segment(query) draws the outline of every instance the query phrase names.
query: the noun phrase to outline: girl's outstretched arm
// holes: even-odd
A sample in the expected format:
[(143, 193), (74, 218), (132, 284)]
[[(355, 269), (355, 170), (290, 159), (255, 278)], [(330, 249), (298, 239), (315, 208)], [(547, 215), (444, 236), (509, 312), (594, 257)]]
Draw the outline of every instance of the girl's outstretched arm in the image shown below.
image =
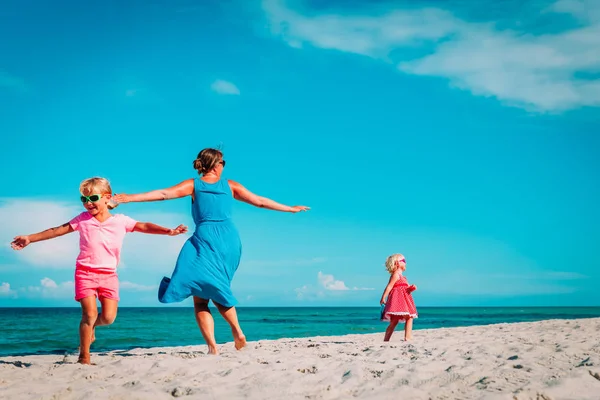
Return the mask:
[(265, 208), (271, 210), (294, 213), (311, 209), (305, 206), (287, 206), (276, 202), (268, 198), (259, 196), (251, 192), (243, 186), (235, 181), (229, 180), (228, 182), (233, 193), (234, 198), (260, 208)]
[(15, 250), (21, 250), (31, 243), (50, 239), (58, 237), (74, 231), (71, 225), (68, 222), (57, 227), (51, 228), (35, 234), (27, 235), (16, 236), (11, 243), (11, 247)]
[(117, 203), (140, 202), (159, 201), (179, 198), (194, 194), (193, 193), (194, 189), (194, 179), (188, 179), (172, 187), (138, 194), (116, 194), (113, 198)]
[(174, 229), (163, 227), (152, 223), (146, 222), (137, 222), (134, 228), (134, 232), (138, 232), (152, 234), (159, 234), (173, 236), (186, 233), (188, 229), (185, 225), (180, 225)]
[(393, 273), (390, 277), (388, 284), (385, 289), (380, 300), (380, 304), (385, 304), (388, 295), (391, 290), (396, 282), (399, 278), (397, 274)]

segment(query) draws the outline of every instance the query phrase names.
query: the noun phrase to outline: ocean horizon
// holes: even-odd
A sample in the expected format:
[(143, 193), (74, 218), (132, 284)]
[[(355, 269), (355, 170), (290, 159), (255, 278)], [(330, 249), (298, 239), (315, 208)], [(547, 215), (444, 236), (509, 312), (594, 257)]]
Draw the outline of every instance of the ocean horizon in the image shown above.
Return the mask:
[[(353, 334), (383, 333), (388, 323), (379, 321), (379, 307), (238, 307), (238, 314), (240, 323), (249, 341), (320, 336), (334, 336)], [(97, 339), (92, 348), (93, 353), (138, 348), (184, 346), (205, 344), (195, 321), (193, 307), (176, 307), (120, 307), (116, 322), (110, 326), (98, 328), (96, 334)], [(3, 322), (0, 328), (0, 356), (9, 356), (39, 354), (74, 354), (78, 347), (78, 326), (80, 318), (80, 309), (76, 307), (6, 307), (0, 309), (0, 317)], [(600, 317), (600, 307), (419, 307), (419, 318), (414, 321), (415, 336), (420, 329), (444, 328), (505, 323), (529, 322), (553, 319), (571, 319)], [(228, 326), (215, 309), (215, 331), (217, 342), (221, 344), (232, 341)]]

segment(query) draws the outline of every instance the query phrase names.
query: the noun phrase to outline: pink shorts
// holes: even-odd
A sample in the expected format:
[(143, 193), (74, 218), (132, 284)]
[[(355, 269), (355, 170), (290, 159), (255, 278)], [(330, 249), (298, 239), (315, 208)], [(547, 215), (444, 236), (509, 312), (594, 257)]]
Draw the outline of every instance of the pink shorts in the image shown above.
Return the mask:
[(85, 267), (77, 266), (75, 273), (75, 300), (79, 301), (86, 297), (95, 296), (99, 298), (105, 298), (119, 301), (119, 283), (116, 271), (99, 271)]

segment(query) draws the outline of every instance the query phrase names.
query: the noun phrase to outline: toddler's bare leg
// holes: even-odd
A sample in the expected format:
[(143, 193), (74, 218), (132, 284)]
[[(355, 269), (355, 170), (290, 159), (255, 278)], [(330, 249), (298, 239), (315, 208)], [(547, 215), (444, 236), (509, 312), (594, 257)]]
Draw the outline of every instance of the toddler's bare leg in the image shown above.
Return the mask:
[(386, 330), (385, 334), (384, 339), (385, 342), (389, 341), (399, 321), (399, 316), (393, 315), (390, 316), (390, 321), (389, 325)]
[(412, 339), (412, 333), (413, 319), (414, 318), (410, 317), (406, 320), (405, 325), (405, 340), (407, 341)]

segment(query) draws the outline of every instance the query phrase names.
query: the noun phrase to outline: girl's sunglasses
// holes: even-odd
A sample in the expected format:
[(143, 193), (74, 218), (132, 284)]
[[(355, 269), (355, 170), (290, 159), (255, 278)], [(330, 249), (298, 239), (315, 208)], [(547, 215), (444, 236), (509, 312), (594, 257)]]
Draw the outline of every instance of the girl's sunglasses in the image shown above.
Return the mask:
[(218, 163), (222, 164), (223, 168), (224, 166), (225, 168), (226, 162), (225, 160), (222, 160)]
[(90, 202), (94, 203), (98, 201), (102, 198), (102, 194), (93, 194), (89, 196), (87, 196), (81, 195), (80, 199), (82, 203), (86, 204), (84, 203)]

